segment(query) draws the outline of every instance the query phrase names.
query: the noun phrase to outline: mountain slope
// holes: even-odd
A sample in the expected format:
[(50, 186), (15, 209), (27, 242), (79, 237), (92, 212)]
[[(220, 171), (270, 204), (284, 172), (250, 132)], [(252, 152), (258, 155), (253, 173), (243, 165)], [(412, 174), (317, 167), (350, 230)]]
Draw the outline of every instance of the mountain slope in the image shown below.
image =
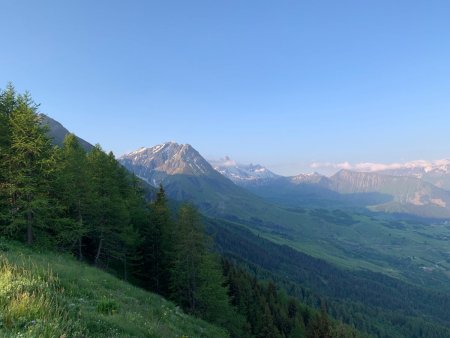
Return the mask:
[(450, 159), (445, 159), (432, 162), (420, 161), (416, 161), (406, 164), (399, 168), (395, 169), (388, 169), (376, 171), (377, 173), (385, 175), (400, 176), (414, 177), (433, 184), (438, 187), (446, 190), (450, 190)]
[(161, 297), (128, 284), (103, 271), (75, 261), (71, 256), (58, 254), (51, 252), (37, 252), (18, 244), (7, 242), (0, 242), (0, 337), (106, 337), (178, 337), (182, 336), (197, 337), (228, 337), (224, 331), (201, 320), (186, 315), (177, 307)]
[(449, 295), (425, 289), (411, 284), (402, 280), (366, 270), (343, 269), (323, 260), (306, 255), (287, 246), (274, 243), (257, 236), (244, 228), (231, 222), (208, 220), (210, 230), (221, 253), (247, 266), (262, 278), (276, 281), (278, 285), (283, 285), (287, 292), (309, 305), (316, 306), (322, 301), (326, 301), (328, 310), (343, 321), (377, 337), (447, 337), (450, 333), (450, 323), (448, 315)]
[(425, 217), (446, 218), (450, 217), (450, 193), (431, 184), (414, 177), (382, 175), (375, 173), (356, 172), (347, 170), (341, 170), (330, 178), (329, 188), (334, 191), (344, 194), (371, 193), (377, 193), (391, 196), (391, 200), (384, 203), (373, 206), (373, 210), (403, 213), (410, 213)]
[(251, 217), (265, 212), (271, 205), (267, 202), (236, 185), (218, 172), (190, 145), (181, 145), (174, 142), (168, 142), (149, 148), (143, 148), (122, 156), (118, 159), (122, 165), (142, 179), (154, 186), (163, 185), (169, 197), (180, 201), (184, 200), (194, 203), (204, 212), (211, 215)]
[[(55, 145), (62, 146), (65, 136), (70, 133), (62, 124), (46, 115), (40, 114), (41, 119), (43, 125), (49, 126), (49, 131), (48, 135), (53, 141)], [(77, 136), (78, 141), (84, 150), (89, 151), (93, 149), (93, 145)]]

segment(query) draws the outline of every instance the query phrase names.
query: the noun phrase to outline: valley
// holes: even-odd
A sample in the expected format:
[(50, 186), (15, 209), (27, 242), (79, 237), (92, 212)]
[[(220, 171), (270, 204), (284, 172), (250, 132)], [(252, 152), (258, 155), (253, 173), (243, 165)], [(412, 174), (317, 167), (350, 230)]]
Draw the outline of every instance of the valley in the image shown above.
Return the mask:
[[(446, 191), (428, 187), (432, 184), (419, 182), (416, 178), (401, 178), (396, 186), (391, 182), (398, 180), (394, 177), (341, 171), (329, 179), (318, 174), (283, 178), (272, 173), (260, 166), (252, 166), (250, 171), (234, 167), (232, 174), (222, 170), (226, 176), (239, 184), (241, 188), (217, 173), (209, 163), (193, 148), (171, 142), (124, 156), (119, 159), (126, 168), (154, 185), (163, 184), (171, 198), (178, 200), (191, 200), (208, 216), (222, 218), (242, 225), (257, 235), (279, 244), (288, 245), (297, 250), (334, 263), (344, 268), (373, 270), (426, 287), (449, 289), (450, 258), (447, 247), (450, 236), (450, 227), (441, 219), (426, 219), (413, 214), (403, 217), (397, 213), (375, 212), (373, 207), (366, 208), (368, 202), (372, 202), (381, 195), (408, 204), (408, 192), (428, 188), (430, 193), (447, 195)], [(302, 184), (307, 184), (306, 191), (311, 191), (313, 185), (328, 186), (327, 194), (334, 197), (334, 202), (316, 195), (317, 204), (306, 198)], [(287, 190), (286, 185), (291, 191), (283, 199), (281, 194)], [(244, 173), (245, 179), (237, 179), (236, 173)], [(256, 167), (259, 171), (252, 177)], [(325, 203), (328, 208), (319, 208)], [(202, 168), (194, 171), (197, 165)], [(152, 157), (145, 156), (147, 151)], [(302, 197), (307, 201), (302, 203)]]
[[(185, 208), (183, 203), (190, 202), (201, 211), (207, 234), (213, 239), (214, 251), (227, 261), (224, 266), (235, 265), (258, 280), (275, 282), (280, 291), (307, 306), (301, 313), (304, 327), (311, 331), (313, 324), (308, 322), (308, 313), (326, 305), (328, 314), (343, 325), (343, 331), (379, 336), (398, 337), (415, 335), (419, 329), (423, 337), (450, 335), (448, 312), (450, 301), (450, 253), (447, 246), (450, 235), (450, 225), (446, 219), (420, 216), (418, 205), (409, 203), (419, 190), (429, 195), (423, 204), (428, 212), (437, 197), (446, 198), (447, 191), (413, 177), (402, 177), (345, 171), (341, 171), (329, 178), (316, 173), (285, 177), (273, 173), (258, 164), (236, 169), (237, 164), (228, 159), (235, 168), (228, 170), (212, 165), (192, 146), (169, 142), (149, 148), (142, 148), (114, 160), (112, 153), (104, 154), (99, 146), (92, 147), (87, 141), (80, 140), (79, 156), (85, 152), (88, 161), (98, 161), (96, 170), (103, 170), (105, 177), (99, 176), (95, 170), (92, 182), (100, 182), (99, 189), (110, 189), (106, 196), (113, 196), (121, 191), (114, 188), (123, 185), (131, 173), (132, 190), (124, 190), (131, 200), (123, 205), (130, 209), (130, 220), (135, 218), (141, 232), (147, 233), (144, 214), (152, 213), (162, 195), (166, 193), (175, 215)], [(120, 230), (120, 224), (112, 223), (111, 242), (101, 256), (93, 254), (102, 248), (102, 233), (93, 233), (86, 238), (84, 255), (96, 265), (105, 266), (111, 259), (114, 268), (107, 268), (113, 273), (121, 275), (122, 264), (141, 256), (139, 246), (125, 256), (116, 256), (116, 246), (123, 241), (136, 241), (134, 245), (140, 245), (136, 239), (119, 236), (134, 236), (132, 230)], [(78, 140), (56, 121), (46, 118), (42, 122), (54, 144), (65, 149)], [(147, 212), (133, 196), (134, 189), (143, 193), (155, 205)], [(138, 265), (131, 267), (135, 283), (142, 283), (142, 273)], [(101, 161), (113, 166), (118, 173), (109, 179)], [(124, 220), (128, 217), (117, 205), (109, 211)], [(86, 217), (95, 223), (102, 211), (87, 211)], [(397, 208), (378, 210), (388, 201), (396, 203)], [(236, 325), (230, 322), (225, 327), (232, 332), (240, 332)], [(149, 288), (165, 295), (170, 291), (160, 291), (152, 283)], [(111, 202), (109, 197), (101, 202), (107, 207)], [(68, 228), (69, 233), (76, 234), (76, 228)], [(223, 323), (219, 316), (212, 323)], [(399, 213), (399, 206), (403, 207), (404, 213)], [(71, 249), (81, 257), (82, 252)], [(78, 163), (74, 163), (73, 170), (77, 170)]]

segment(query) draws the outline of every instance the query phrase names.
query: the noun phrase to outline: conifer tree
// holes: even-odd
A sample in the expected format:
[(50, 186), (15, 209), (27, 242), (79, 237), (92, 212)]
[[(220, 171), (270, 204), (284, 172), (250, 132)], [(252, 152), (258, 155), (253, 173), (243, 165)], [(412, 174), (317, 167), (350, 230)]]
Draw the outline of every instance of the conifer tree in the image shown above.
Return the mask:
[(54, 163), (53, 149), (50, 141), (46, 134), (46, 129), (40, 125), (40, 117), (37, 113), (37, 106), (28, 94), (17, 96), (17, 103), (10, 115), (11, 145), (10, 144), (11, 153), (9, 161), (9, 168), (13, 174), (10, 178), (10, 187), (9, 191), (12, 210), (12, 219), (11, 230), (18, 231), (26, 230), (27, 243), (32, 244), (35, 237), (35, 229), (46, 228), (49, 222), (44, 218), (49, 216), (49, 199), (50, 185)]
[(69, 244), (72, 249), (76, 246), (78, 258), (83, 260), (83, 238), (89, 231), (89, 227), (86, 221), (90, 188), (87, 178), (87, 167), (86, 154), (84, 150), (80, 145), (75, 135), (69, 133), (65, 138), (62, 148), (58, 151), (58, 175), (56, 184), (57, 196), (64, 210), (65, 222), (59, 221), (60, 226), (58, 230), (58, 234), (60, 245), (65, 245)]
[(15, 89), (10, 83), (5, 90), (0, 92), (0, 226), (1, 224), (0, 233), (5, 231), (7, 226), (11, 221), (11, 207), (10, 203), (11, 201), (9, 192), (10, 190), (10, 184), (11, 172), (10, 168), (11, 146), (11, 132), (10, 119), (12, 112), (17, 105), (17, 99)]
[(175, 257), (174, 266), (171, 275), (171, 290), (172, 298), (185, 308), (194, 313), (198, 312), (199, 301), (198, 296), (200, 277), (200, 268), (203, 262), (203, 257), (205, 253), (205, 247), (204, 238), (202, 232), (203, 230), (200, 221), (199, 216), (193, 206), (185, 204), (179, 210), (176, 228), (175, 251)]
[(93, 259), (96, 266), (102, 266), (107, 267), (111, 259), (120, 259), (119, 251), (122, 244), (124, 227), (128, 224), (129, 216), (127, 209), (120, 192), (120, 186), (117, 177), (118, 164), (114, 157), (111, 153), (108, 155), (103, 152), (100, 146), (96, 146), (87, 156), (89, 181), (91, 192), (89, 200), (89, 220), (91, 223), (91, 230), (90, 235), (95, 243), (95, 250)]
[(138, 272), (142, 271), (143, 264), (142, 245), (145, 241), (145, 239), (142, 235), (142, 229), (148, 228), (149, 213), (143, 190), (139, 181), (135, 175), (127, 174), (129, 185), (126, 201), (129, 217), (129, 224), (125, 227), (124, 232), (125, 236), (124, 241), (125, 246), (123, 253), (123, 279), (128, 280), (130, 276), (135, 276), (140, 279), (143, 276)]
[(192, 205), (186, 204), (180, 208), (176, 225), (174, 253), (175, 257), (174, 264), (171, 274), (171, 295), (174, 300), (190, 312), (228, 328), (232, 332), (240, 332), (244, 322), (231, 306), (227, 293), (227, 289), (224, 285), (224, 278), (217, 258), (208, 251), (207, 240), (198, 212)]
[(173, 241), (174, 231), (167, 200), (163, 186), (161, 184), (158, 193), (157, 191), (156, 200), (151, 205), (152, 218), (151, 219), (151, 226), (152, 238), (151, 251), (153, 266), (152, 271), (155, 291), (166, 296), (169, 292), (169, 288), (170, 276), (169, 272), (173, 262)]

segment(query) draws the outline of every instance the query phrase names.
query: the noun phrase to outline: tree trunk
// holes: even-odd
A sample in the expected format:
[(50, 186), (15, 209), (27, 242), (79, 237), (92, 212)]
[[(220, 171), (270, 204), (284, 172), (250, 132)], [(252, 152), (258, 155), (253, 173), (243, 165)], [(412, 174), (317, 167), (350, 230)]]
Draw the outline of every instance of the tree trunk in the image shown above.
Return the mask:
[(27, 214), (27, 243), (28, 245), (32, 245), (33, 243), (33, 227), (32, 229), (33, 216), (31, 211), (28, 211)]
[[(81, 234), (78, 240), (78, 243), (79, 259), (81, 261), (83, 260), (82, 245), (82, 236)], [(78, 219), (80, 228), (83, 228), (83, 220), (82, 215), (80, 209), (80, 201), (78, 204)]]
[(103, 238), (101, 238), (97, 249), (97, 253), (95, 259), (95, 266), (99, 267), (98, 266), (99, 260), (101, 252), (103, 242)]
[(79, 256), (79, 260), (81, 261), (83, 260), (82, 247), (82, 237), (80, 236), (78, 240), (78, 246)]
[(127, 281), (128, 281), (127, 266), (127, 257), (125, 253), (124, 262), (124, 280)]

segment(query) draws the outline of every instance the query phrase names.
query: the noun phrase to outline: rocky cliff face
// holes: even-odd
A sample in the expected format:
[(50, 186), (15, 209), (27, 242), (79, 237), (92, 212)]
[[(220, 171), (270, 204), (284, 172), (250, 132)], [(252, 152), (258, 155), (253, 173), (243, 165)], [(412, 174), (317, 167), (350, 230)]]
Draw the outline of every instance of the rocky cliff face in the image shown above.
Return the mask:
[(376, 173), (355, 172), (347, 170), (342, 170), (330, 178), (330, 188), (337, 192), (345, 194), (365, 193), (376, 192), (392, 196), (394, 202), (401, 204), (408, 204), (412, 206), (425, 206), (429, 205), (450, 210), (450, 193), (429, 183), (414, 177), (402, 176), (383, 175)]
[(418, 178), (422, 180), (433, 184), (438, 187), (446, 190), (450, 190), (450, 160), (445, 159), (432, 162), (428, 162), (420, 163), (422, 165), (408, 166), (403, 168), (393, 169), (378, 171), (377, 173), (385, 175), (401, 176), (412, 177)]

